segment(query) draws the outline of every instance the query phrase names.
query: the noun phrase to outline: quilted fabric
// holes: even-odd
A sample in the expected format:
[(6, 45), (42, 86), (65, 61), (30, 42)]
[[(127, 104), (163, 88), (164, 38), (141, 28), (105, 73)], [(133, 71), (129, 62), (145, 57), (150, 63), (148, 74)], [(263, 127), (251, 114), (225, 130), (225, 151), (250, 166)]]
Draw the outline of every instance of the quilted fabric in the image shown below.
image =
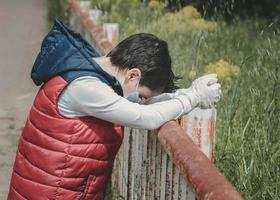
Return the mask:
[(107, 183), (112, 171), (113, 163), (123, 139), (123, 133), (120, 125), (111, 123), (94, 117), (83, 117), (71, 118), (62, 116), (58, 111), (57, 107), (57, 103), (59, 95), (68, 83), (62, 77), (57, 75), (52, 78), (41, 86), (36, 96), (20, 138), (14, 164), (8, 197), (8, 200), (20, 200), (24, 199), (33, 200), (44, 200), (48, 199), (57, 200), (87, 199), (96, 200), (100, 200), (104, 199)]

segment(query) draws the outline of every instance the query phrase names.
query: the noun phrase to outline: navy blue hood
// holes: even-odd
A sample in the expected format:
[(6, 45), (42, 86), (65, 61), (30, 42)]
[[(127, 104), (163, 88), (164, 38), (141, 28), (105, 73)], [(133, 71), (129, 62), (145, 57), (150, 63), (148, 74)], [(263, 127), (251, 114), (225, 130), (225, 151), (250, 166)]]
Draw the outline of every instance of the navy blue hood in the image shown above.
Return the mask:
[(55, 20), (53, 28), (51, 30), (44, 39), (41, 46), (41, 50), (38, 55), (32, 68), (31, 77), (34, 83), (38, 86), (47, 81), (54, 76), (61, 75), (65, 80), (69, 82), (80, 76), (87, 75), (95, 76), (101, 79), (102, 81), (111, 86), (122, 94), (121, 86), (118, 80), (103, 70), (92, 58), (95, 57), (100, 57), (102, 54), (95, 49), (78, 33), (72, 30), (61, 21), (59, 20)]

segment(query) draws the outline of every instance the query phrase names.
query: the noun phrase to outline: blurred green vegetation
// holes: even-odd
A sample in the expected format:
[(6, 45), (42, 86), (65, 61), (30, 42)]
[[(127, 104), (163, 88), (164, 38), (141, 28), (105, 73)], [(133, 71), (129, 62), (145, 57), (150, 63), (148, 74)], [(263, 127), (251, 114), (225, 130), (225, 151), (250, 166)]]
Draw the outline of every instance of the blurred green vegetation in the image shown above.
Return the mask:
[(208, 1), (202, 0), (130, 0), (93, 0), (93, 5), (108, 11), (110, 12), (115, 10), (108, 9), (108, 7), (120, 7), (117, 5), (124, 5), (123, 2), (127, 2), (126, 5), (136, 4), (138, 4), (141, 2), (147, 4), (151, 4), (150, 7), (161, 8), (161, 10), (170, 11), (175, 11), (180, 9), (186, 6), (191, 5), (198, 9), (199, 12), (202, 13), (203, 17), (207, 17), (222, 16), (228, 23), (235, 19), (236, 15), (242, 18), (251, 17), (265, 18), (274, 19), (280, 19), (280, 0), (217, 0), (212, 0)]
[[(222, 16), (229, 22), (237, 16), (243, 17), (248, 17), (250, 16), (262, 18), (268, 18), (272, 19), (275, 18), (279, 18), (280, 8), (280, 0), (212, 0), (208, 1), (202, 0), (159, 0), (167, 5), (168, 10), (177, 10), (183, 7), (188, 5), (192, 5), (198, 9), (202, 13), (204, 17), (211, 17), (218, 14)], [(141, 0), (146, 1), (148, 0)]]
[(47, 3), (48, 9), (46, 10), (48, 10), (47, 14), (48, 26), (49, 29), (52, 27), (53, 23), (56, 18), (61, 19), (65, 19), (61, 5), (59, 0), (48, 0)]
[(156, 6), (147, 2), (140, 5), (138, 1), (120, 0), (115, 0), (113, 4), (107, 1), (109, 8), (99, 2), (99, 6), (93, 3), (93, 7), (103, 8), (106, 22), (118, 22), (120, 26), (120, 41), (133, 33), (146, 32), (154, 34), (168, 42), (175, 74), (185, 77), (177, 83), (182, 87), (189, 87), (193, 79), (210, 72), (217, 72), (223, 87), (222, 98), (217, 107), (217, 134), (216, 157), (215, 163), (228, 179), (233, 183), (246, 199), (279, 199), (280, 195), (280, 114), (280, 89), (279, 70), (280, 62), (279, 58), (280, 52), (280, 29), (277, 21), (252, 18), (241, 19), (237, 16), (231, 24), (226, 23), (223, 17), (215, 17), (215, 21), (211, 19), (206, 20), (192, 7), (185, 8), (175, 13), (169, 13), (160, 6)]

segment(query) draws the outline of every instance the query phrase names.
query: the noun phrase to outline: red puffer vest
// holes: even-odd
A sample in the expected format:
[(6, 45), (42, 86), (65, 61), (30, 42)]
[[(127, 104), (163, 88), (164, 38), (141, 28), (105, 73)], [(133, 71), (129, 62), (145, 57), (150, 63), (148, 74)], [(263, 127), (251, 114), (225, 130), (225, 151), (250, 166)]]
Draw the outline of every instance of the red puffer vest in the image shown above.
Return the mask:
[(63, 116), (58, 112), (57, 105), (58, 97), (68, 83), (60, 76), (55, 76), (45, 83), (40, 89), (37, 94), (20, 138), (12, 175), (8, 200), (47, 200), (45, 199), (60, 200), (84, 199), (99, 200), (104, 199), (107, 184), (112, 171), (113, 163), (123, 139), (123, 133), (120, 125), (111, 123), (94, 117), (89, 117), (71, 118)]

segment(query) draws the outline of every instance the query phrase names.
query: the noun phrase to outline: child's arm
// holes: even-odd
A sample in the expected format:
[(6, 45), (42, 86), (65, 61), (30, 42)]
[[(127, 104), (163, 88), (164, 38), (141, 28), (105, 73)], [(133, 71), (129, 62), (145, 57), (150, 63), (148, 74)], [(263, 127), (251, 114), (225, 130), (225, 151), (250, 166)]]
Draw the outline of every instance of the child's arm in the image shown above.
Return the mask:
[(172, 119), (176, 119), (186, 112), (192, 109), (191, 105), (187, 103), (188, 101), (188, 97), (182, 95), (181, 97), (146, 105), (140, 105), (140, 104), (131, 102), (115, 93), (109, 86), (102, 82), (98, 78), (92, 77), (80, 77), (70, 83), (60, 96), (58, 104), (58, 107), (61, 114), (71, 117), (78, 116), (94, 116), (101, 119), (126, 126), (135, 128), (150, 129), (155, 129), (160, 127), (164, 123)]
[(141, 100), (140, 103), (140, 104), (149, 105), (147, 104), (152, 104), (154, 103), (168, 100), (173, 99), (177, 96), (181, 94), (187, 93), (185, 92), (190, 89), (188, 88), (184, 88), (180, 89), (178, 89), (174, 92), (172, 93), (163, 93), (156, 96), (151, 97), (146, 99)]
[(175, 93), (168, 93), (171, 99), (153, 103), (146, 105), (131, 102), (114, 92), (114, 90), (106, 84), (102, 82), (96, 77), (86, 76), (78, 78), (70, 83), (60, 96), (58, 104), (58, 108), (61, 114), (71, 117), (72, 116), (93, 116), (108, 121), (130, 127), (146, 129), (156, 129), (169, 120), (176, 119), (182, 115), (191, 111), (194, 107), (198, 106), (202, 108), (209, 108), (213, 106), (213, 104), (219, 100), (220, 90), (220, 84), (217, 83), (217, 79), (215, 74), (209, 74), (194, 80), (190, 88), (177, 90)]

